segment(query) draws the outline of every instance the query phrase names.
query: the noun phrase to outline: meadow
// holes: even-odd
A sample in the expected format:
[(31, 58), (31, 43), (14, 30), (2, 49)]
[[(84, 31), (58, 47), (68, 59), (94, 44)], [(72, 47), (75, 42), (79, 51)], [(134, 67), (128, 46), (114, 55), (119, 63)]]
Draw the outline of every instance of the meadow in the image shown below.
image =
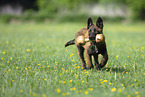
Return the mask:
[(101, 70), (91, 69), (93, 70), (82, 70), (80, 60), (75, 45), (65, 48), (64, 45), (66, 42), (74, 38), (75, 33), (81, 28), (86, 27), (86, 22), (82, 23), (35, 23), (31, 22), (19, 23), (14, 23), (4, 24), (0, 23), (0, 97), (64, 97), (62, 96), (71, 97), (145, 97), (145, 33), (145, 23), (127, 23), (129, 24), (111, 23), (104, 21), (104, 34), (106, 37), (106, 41), (109, 55), (109, 59), (107, 65)]

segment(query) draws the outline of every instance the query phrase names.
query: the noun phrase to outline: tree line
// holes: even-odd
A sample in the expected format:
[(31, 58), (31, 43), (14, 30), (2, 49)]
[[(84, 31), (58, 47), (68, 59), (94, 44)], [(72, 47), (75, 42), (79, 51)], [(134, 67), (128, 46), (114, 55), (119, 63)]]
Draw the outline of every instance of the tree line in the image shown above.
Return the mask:
[(79, 8), (79, 4), (96, 3), (107, 3), (122, 4), (126, 5), (131, 10), (132, 14), (131, 14), (133, 18), (142, 19), (142, 20), (145, 19), (145, 0), (0, 0), (0, 6), (7, 5), (5, 4), (10, 4), (14, 6), (17, 4), (22, 6), (24, 11), (30, 10), (37, 11), (37, 12), (42, 14), (44, 15), (48, 15), (48, 13), (53, 15), (57, 14), (60, 10), (61, 9), (73, 10), (77, 10)]

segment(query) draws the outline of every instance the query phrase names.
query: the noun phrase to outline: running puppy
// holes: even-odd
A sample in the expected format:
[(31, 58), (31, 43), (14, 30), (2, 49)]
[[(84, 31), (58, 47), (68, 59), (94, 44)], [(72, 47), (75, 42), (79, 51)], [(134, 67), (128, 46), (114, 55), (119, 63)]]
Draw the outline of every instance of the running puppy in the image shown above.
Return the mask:
[[(83, 69), (87, 69), (85, 60), (84, 59), (84, 51), (85, 51), (88, 67), (88, 69), (94, 68), (94, 66), (92, 62), (92, 55), (94, 58), (94, 62), (96, 69), (100, 69), (104, 67), (106, 64), (108, 60), (108, 56), (105, 40), (105, 38), (103, 34), (103, 21), (101, 17), (99, 17), (96, 22), (96, 25), (93, 24), (92, 18), (88, 18), (87, 24), (87, 28), (83, 28), (75, 34), (75, 39), (68, 41), (65, 45), (66, 48), (67, 46), (75, 44), (77, 46), (78, 52), (80, 59)], [(95, 39), (98, 34), (102, 34), (104, 38), (103, 37), (103, 41), (94, 41)], [(84, 42), (79, 43), (77, 41), (80, 36), (85, 38), (83, 39), (88, 39), (90, 41), (85, 42), (86, 41), (84, 40)], [(100, 63), (98, 61), (98, 56), (100, 53), (103, 57)]]

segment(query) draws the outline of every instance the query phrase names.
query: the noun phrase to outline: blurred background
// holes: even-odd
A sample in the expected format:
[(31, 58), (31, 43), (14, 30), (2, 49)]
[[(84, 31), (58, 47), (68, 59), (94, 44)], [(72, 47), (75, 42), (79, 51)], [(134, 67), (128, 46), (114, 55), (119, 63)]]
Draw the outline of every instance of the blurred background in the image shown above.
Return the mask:
[(85, 20), (90, 16), (92, 17), (96, 17), (100, 16), (104, 18), (103, 19), (110, 21), (121, 21), (125, 22), (130, 21), (140, 21), (145, 20), (145, 0), (0, 0), (0, 21), (3, 22), (25, 21), (28, 21), (45, 22), (43, 21), (48, 22), (54, 21), (61, 22), (68, 22), (66, 21), (73, 22), (81, 22)]

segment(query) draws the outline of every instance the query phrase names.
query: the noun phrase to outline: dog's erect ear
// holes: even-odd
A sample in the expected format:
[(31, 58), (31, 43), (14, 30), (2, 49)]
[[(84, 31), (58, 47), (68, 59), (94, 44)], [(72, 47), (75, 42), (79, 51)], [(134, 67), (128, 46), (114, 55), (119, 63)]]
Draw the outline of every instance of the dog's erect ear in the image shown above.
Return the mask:
[(103, 29), (103, 21), (101, 17), (98, 17), (97, 21), (96, 22), (96, 26), (97, 26), (102, 29)]
[(88, 18), (87, 29), (89, 29), (89, 27), (93, 25), (93, 22), (91, 17)]

